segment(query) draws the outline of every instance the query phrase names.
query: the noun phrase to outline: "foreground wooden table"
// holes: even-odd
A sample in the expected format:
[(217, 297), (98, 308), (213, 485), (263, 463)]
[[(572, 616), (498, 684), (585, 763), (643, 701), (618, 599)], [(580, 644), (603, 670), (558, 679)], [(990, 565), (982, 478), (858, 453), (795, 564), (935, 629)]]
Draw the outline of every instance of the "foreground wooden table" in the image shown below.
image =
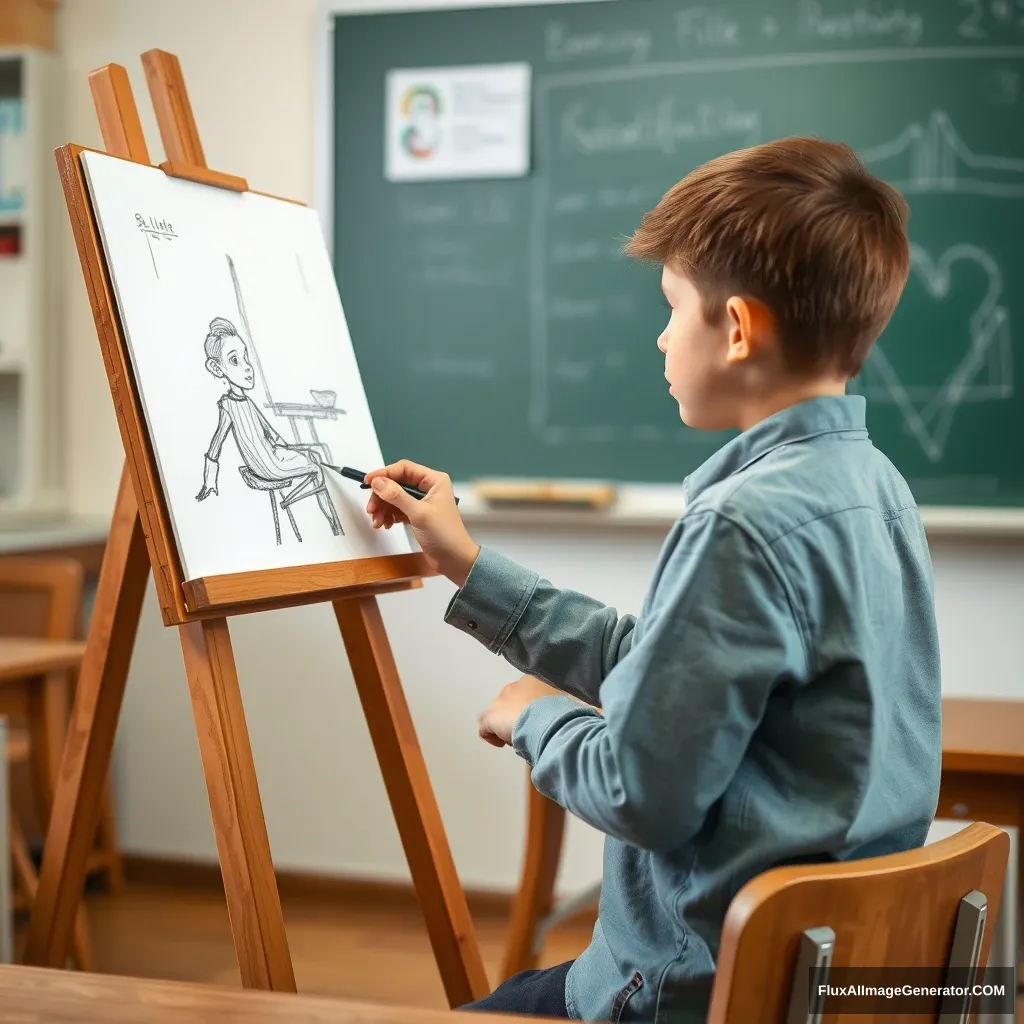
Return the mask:
[[(212, 985), (138, 979), (16, 966), (0, 966), (0, 1019), (25, 1024), (229, 1024), (280, 1024), (291, 1021), (312, 1024), (471, 1024), (541, 1024), (542, 1018), (420, 1009), (288, 994), (224, 988)], [(387, 978), (381, 978), (382, 996), (387, 991)]]

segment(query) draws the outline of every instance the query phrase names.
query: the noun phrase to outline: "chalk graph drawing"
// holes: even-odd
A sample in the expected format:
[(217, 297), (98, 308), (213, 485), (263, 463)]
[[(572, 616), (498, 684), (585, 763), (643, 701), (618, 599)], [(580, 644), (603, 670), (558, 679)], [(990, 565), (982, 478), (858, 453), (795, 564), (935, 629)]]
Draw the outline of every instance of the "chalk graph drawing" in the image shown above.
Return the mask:
[[(917, 278), (930, 298), (937, 301), (947, 298), (956, 264), (973, 263), (983, 270), (987, 281), (986, 293), (965, 324), (949, 328), (963, 331), (963, 356), (941, 385), (913, 385), (902, 380), (887, 356), (884, 342), (876, 345), (865, 366), (858, 386), (869, 399), (897, 405), (909, 430), (931, 462), (941, 461), (958, 407), (968, 402), (1004, 400), (1013, 397), (1012, 333), (1009, 313), (1003, 302), (1003, 275), (994, 257), (976, 245), (954, 244), (936, 259), (920, 244), (911, 244), (911, 276)], [(913, 122), (891, 140), (863, 149), (859, 155), (869, 169), (907, 195), (958, 194), (1002, 198), (1024, 198), (1024, 159), (976, 152), (965, 142), (946, 111), (934, 108), (926, 120)]]
[[(218, 401), (218, 420), (204, 457), (203, 484), (195, 499), (201, 502), (218, 493), (219, 463), (225, 441), (232, 434), (243, 463), (238, 469), (245, 486), (269, 495), (277, 545), (282, 544), (278, 503), (286, 514), (298, 542), (303, 541), (291, 507), (300, 499), (315, 496), (334, 536), (345, 534), (325, 483), (324, 470), (332, 467), (330, 449), (316, 436), (314, 420), (319, 413), (322, 418), (335, 418), (334, 391), (310, 391), (317, 403), (313, 406), (273, 403), (258, 358), (233, 261), (227, 255), (240, 315), (249, 341), (244, 340), (231, 320), (217, 316), (210, 322), (204, 345), (206, 371), (225, 382), (228, 388)], [(297, 439), (293, 444), (286, 441), (270, 423), (250, 396), (257, 380), (253, 362), (260, 370), (268, 396), (268, 407), (280, 415), (291, 416)], [(305, 444), (299, 440), (296, 419), (308, 419), (314, 438)]]
[(911, 243), (911, 275), (919, 280), (930, 299), (939, 300), (948, 297), (954, 268), (960, 263), (974, 263), (985, 272), (987, 283), (985, 294), (964, 325), (952, 328), (963, 330), (964, 353), (941, 385), (909, 385), (901, 379), (886, 355), (884, 343), (876, 343), (866, 362), (857, 386), (869, 400), (897, 405), (909, 430), (929, 460), (935, 463), (941, 461), (957, 409), (967, 402), (1002, 400), (1013, 396), (1012, 337), (1009, 312), (1001, 303), (1003, 285), (1001, 269), (989, 253), (971, 244), (957, 244), (948, 249), (936, 260), (920, 245)]
[(939, 193), (953, 192), (1000, 197), (1024, 197), (1024, 159), (977, 154), (963, 141), (945, 110), (937, 109), (932, 111), (926, 123), (913, 122), (891, 140), (862, 150), (860, 156), (873, 172), (906, 194)]

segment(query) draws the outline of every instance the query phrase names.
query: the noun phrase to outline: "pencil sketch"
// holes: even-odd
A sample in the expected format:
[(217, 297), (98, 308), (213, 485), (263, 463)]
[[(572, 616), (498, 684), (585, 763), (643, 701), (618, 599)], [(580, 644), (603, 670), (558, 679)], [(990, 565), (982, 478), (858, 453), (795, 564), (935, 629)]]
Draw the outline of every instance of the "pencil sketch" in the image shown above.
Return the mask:
[[(232, 434), (243, 463), (238, 469), (243, 481), (250, 489), (269, 494), (277, 545), (282, 543), (278, 507), (284, 510), (298, 542), (303, 541), (291, 507), (300, 500), (314, 495), (334, 535), (345, 535), (324, 479), (324, 467), (331, 462), (330, 449), (317, 437), (313, 417), (318, 411), (328, 418), (336, 418), (335, 391), (311, 390), (316, 406), (293, 403), (274, 403), (259, 361), (233, 260), (228, 254), (227, 259), (248, 344), (231, 321), (219, 316), (210, 322), (204, 345), (206, 371), (225, 382), (228, 388), (218, 401), (219, 418), (204, 457), (203, 484), (195, 499), (200, 502), (218, 493), (219, 462), (227, 435)], [(259, 368), (268, 399), (267, 406), (277, 414), (291, 417), (296, 441), (288, 443), (263, 414), (250, 395), (257, 381), (253, 362)], [(309, 443), (300, 441), (296, 419), (307, 417), (314, 437)]]

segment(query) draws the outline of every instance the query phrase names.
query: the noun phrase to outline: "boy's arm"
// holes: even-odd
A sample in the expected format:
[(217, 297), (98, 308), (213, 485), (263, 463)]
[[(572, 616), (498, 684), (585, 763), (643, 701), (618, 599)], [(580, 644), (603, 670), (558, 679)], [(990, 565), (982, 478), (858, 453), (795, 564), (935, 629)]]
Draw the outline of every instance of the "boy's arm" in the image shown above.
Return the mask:
[(515, 750), (532, 765), (532, 781), (540, 792), (598, 829), (646, 850), (671, 850), (690, 840), (700, 830), (709, 809), (724, 793), (742, 759), (775, 684), (786, 679), (806, 680), (809, 670), (804, 637), (782, 583), (760, 546), (744, 530), (712, 511), (685, 518), (680, 540), (663, 570), (640, 640), (610, 673), (599, 690), (604, 717), (562, 696), (541, 697), (529, 704), (517, 721), (512, 738)]
[(218, 424), (212, 438), (205, 458), (203, 487), (197, 498), (201, 500), (211, 493), (216, 493), (219, 468), (219, 458), (225, 440), (231, 429), (232, 421), (224, 406), (224, 398), (218, 402), (219, 416)]
[(483, 546), (463, 587), (453, 597), (445, 614), (445, 621), (468, 633), (522, 672), (533, 675), (592, 704), (597, 704), (601, 682), (630, 649), (635, 618), (631, 615), (620, 617), (615, 609), (576, 591), (558, 589), (535, 573)]

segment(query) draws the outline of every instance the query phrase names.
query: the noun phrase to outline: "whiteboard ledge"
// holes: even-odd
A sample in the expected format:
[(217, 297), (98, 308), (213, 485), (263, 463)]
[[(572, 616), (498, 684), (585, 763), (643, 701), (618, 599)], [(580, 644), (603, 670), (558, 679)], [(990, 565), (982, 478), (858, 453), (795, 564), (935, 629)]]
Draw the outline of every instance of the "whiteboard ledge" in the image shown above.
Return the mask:
[[(455, 493), (460, 496), (460, 510), (467, 525), (491, 526), (642, 529), (667, 531), (684, 512), (685, 505), (682, 486), (656, 486), (622, 485), (617, 489), (617, 500), (607, 509), (568, 508), (540, 503), (533, 505), (491, 505), (475, 496), (471, 482), (454, 484)], [(943, 507), (923, 506), (920, 511), (928, 536), (989, 536), (1024, 537), (1024, 509), (998, 509), (971, 507)]]

